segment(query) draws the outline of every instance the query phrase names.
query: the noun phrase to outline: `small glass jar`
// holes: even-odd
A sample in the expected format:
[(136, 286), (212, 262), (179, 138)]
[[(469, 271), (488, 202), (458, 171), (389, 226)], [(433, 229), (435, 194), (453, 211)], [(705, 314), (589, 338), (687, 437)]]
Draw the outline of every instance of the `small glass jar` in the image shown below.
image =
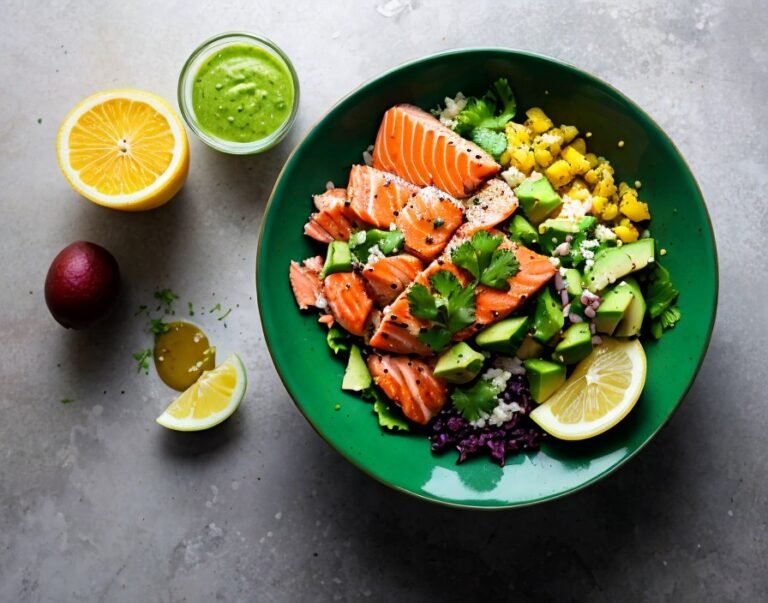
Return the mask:
[[(264, 37), (246, 32), (226, 32), (208, 39), (195, 49), (182, 68), (178, 84), (178, 101), (182, 116), (190, 129), (207, 145), (221, 152), (240, 155), (260, 153), (273, 147), (285, 137), (293, 125), (298, 111), (299, 101), (299, 81), (293, 65), (287, 56), (275, 43)], [(195, 79), (205, 61), (217, 52), (230, 45), (250, 45), (262, 49), (285, 66), (293, 84), (293, 102), (289, 115), (275, 131), (265, 137), (246, 142), (239, 142), (220, 138), (201, 126), (194, 111), (193, 94)]]

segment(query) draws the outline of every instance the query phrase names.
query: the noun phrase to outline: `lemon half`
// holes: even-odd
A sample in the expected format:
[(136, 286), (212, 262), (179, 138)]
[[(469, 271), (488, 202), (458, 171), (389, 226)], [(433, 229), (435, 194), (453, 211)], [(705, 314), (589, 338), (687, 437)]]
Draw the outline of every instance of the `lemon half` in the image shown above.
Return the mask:
[(238, 354), (232, 354), (224, 362), (214, 369), (203, 373), (198, 380), (173, 401), (156, 420), (161, 426), (178, 431), (198, 431), (213, 427), (231, 416), (238, 408), (245, 394), (247, 381), (245, 368)]
[(139, 211), (155, 208), (169, 201), (183, 187), (189, 168), (189, 147), (186, 132), (179, 117), (167, 102), (152, 93), (133, 89), (119, 89), (100, 92), (81, 101), (67, 116), (60, 127), (57, 139), (57, 153), (59, 165), (70, 185), (82, 195), (97, 204), (124, 211)]
[(544, 403), (532, 411), (530, 417), (547, 432), (558, 439), (567, 440), (581, 440), (593, 437), (604, 432), (619, 423), (632, 409), (642, 393), (646, 377), (646, 356), (641, 344), (636, 340), (629, 341), (604, 338), (602, 344), (594, 349), (588, 357), (579, 363), (566, 383)]

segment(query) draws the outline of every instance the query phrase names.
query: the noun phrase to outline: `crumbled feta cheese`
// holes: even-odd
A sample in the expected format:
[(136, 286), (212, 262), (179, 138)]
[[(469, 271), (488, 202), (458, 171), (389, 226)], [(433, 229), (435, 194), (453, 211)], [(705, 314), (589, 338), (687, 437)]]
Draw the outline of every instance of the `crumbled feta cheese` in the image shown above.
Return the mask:
[(367, 263), (370, 265), (381, 259), (385, 257), (385, 255), (380, 249), (378, 245), (374, 245), (369, 248), (368, 253)]
[(397, 228), (396, 224), (394, 222), (389, 224), (389, 231), (395, 231)]
[(326, 190), (330, 190), (335, 188), (335, 184), (331, 181), (330, 180), (326, 182), (325, 186)]
[(587, 208), (585, 206), (582, 202), (567, 195), (564, 195), (562, 199), (563, 201), (560, 211), (557, 217), (560, 219), (576, 222), (585, 217)]
[(521, 375), (525, 374), (525, 368), (523, 367), (522, 360), (516, 357), (498, 357), (494, 363), (495, 367), (508, 372), (512, 375)]
[(500, 426), (512, 419), (514, 414), (523, 409), (516, 402), (508, 403), (500, 402), (493, 410), (488, 419), (488, 423), (493, 426)]
[(366, 231), (359, 231), (352, 234), (349, 241), (350, 245), (354, 246), (361, 245), (365, 242), (366, 238)]
[(512, 376), (510, 372), (499, 368), (491, 368), (484, 373), (482, 377), (484, 380), (489, 381), (491, 385), (497, 393), (503, 392), (508, 381)]
[(519, 186), (526, 178), (525, 174), (514, 166), (510, 166), (509, 168), (500, 174), (501, 176), (511, 188), (515, 188)]
[(549, 133), (545, 133), (540, 136), (540, 140), (545, 143), (550, 145), (553, 144), (560, 144), (562, 141), (562, 137), (558, 135)]
[(467, 103), (467, 98), (459, 91), (455, 97), (456, 98), (444, 97), (445, 107), (440, 114), (439, 118), (442, 124), (454, 129), (457, 123), (455, 119), (460, 112), (464, 109)]
[(595, 231), (595, 235), (597, 239), (602, 242), (611, 241), (616, 239), (616, 235), (611, 229), (606, 226), (602, 224), (597, 224)]
[(549, 257), (548, 259), (553, 266), (558, 267), (560, 266), (560, 259), (556, 257)]
[(545, 176), (543, 174), (539, 172), (534, 170), (530, 175), (528, 178), (529, 179), (533, 181), (537, 181)]
[(324, 309), (328, 307), (328, 303), (325, 297), (321, 294), (319, 294), (315, 302), (315, 306), (320, 309)]

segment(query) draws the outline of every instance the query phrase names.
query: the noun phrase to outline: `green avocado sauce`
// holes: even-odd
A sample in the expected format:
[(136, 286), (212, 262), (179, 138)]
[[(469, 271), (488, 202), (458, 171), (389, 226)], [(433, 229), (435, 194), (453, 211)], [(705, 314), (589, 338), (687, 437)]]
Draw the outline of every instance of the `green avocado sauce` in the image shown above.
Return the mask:
[(294, 102), (294, 89), (292, 77), (285, 63), (277, 56), (257, 46), (245, 44), (234, 44), (225, 47), (208, 57), (197, 72), (192, 89), (192, 102), (193, 110), (200, 128), (210, 135), (220, 139), (241, 143), (251, 142), (265, 138), (275, 132), (289, 118)]

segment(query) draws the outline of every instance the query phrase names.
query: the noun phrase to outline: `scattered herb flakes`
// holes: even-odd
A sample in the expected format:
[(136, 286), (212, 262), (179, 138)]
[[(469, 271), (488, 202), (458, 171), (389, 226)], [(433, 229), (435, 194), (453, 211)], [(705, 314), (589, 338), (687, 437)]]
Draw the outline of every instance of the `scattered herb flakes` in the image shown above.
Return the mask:
[(148, 313), (148, 306), (146, 305), (139, 305), (137, 312), (133, 315), (136, 316), (140, 315), (144, 313)]
[(43, 122), (42, 118), (38, 118), (37, 121), (38, 124), (42, 124), (42, 120)]
[(152, 355), (152, 350), (149, 348), (133, 353), (132, 357), (137, 363), (137, 372), (142, 372), (143, 370), (147, 376), (149, 373), (149, 360)]
[(167, 333), (170, 329), (169, 325), (161, 319), (150, 319), (148, 328), (150, 332), (157, 336)]
[(218, 303), (216, 305), (212, 307), (209, 311), (209, 313), (217, 312), (222, 310), (221, 305), (222, 304)]
[(166, 310), (170, 311), (174, 302), (179, 298), (169, 287), (164, 289), (155, 291), (154, 298), (158, 300), (166, 306)]
[(75, 400), (73, 399), (68, 398), (64, 398), (60, 400), (61, 405), (62, 404), (70, 404), (75, 402)]
[(221, 321), (225, 320), (230, 313), (232, 312), (232, 308), (228, 308), (224, 314), (222, 316), (218, 317), (218, 320)]
[(188, 310), (189, 316), (194, 316), (195, 314), (193, 303), (190, 301), (189, 300), (187, 304), (188, 306)]

